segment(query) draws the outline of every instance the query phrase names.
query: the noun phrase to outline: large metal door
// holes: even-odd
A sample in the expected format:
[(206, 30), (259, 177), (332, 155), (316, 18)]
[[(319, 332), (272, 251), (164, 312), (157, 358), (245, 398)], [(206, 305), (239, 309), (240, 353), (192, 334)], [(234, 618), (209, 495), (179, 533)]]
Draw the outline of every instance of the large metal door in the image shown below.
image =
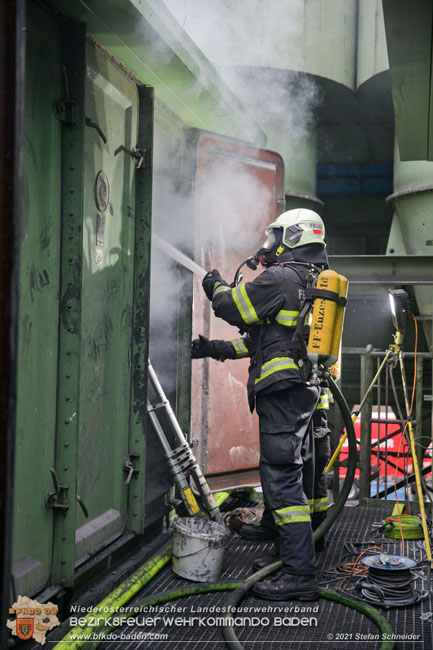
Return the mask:
[[(195, 260), (206, 269), (218, 268), (225, 280), (231, 282), (237, 267), (244, 259), (255, 252), (261, 243), (266, 225), (284, 210), (284, 164), (280, 154), (255, 148), (246, 144), (204, 132), (197, 132), (195, 186), (196, 190), (195, 219)], [(238, 474), (227, 479), (231, 483), (244, 480), (239, 472), (257, 468), (259, 459), (258, 426), (256, 417), (249, 412), (246, 393), (249, 360), (244, 359), (218, 363), (213, 360), (194, 361), (192, 380), (192, 435), (199, 448), (200, 460), (208, 475)], [(201, 287), (201, 282), (195, 277), (194, 298), (194, 335), (203, 334), (210, 339), (232, 340), (241, 336), (236, 328), (215, 317)], [(252, 280), (257, 274), (246, 269), (243, 280)], [(224, 478), (213, 483), (224, 486)]]
[(151, 201), (151, 157), (153, 126), (153, 89), (137, 86), (104, 54), (86, 41), (84, 25), (66, 20), (33, 2), (28, 2), (23, 213), (19, 253), (19, 276), (16, 453), (12, 596), (29, 595), (74, 584), (76, 565), (124, 532), (133, 533), (143, 531), (147, 378)]
[(83, 260), (81, 302), (81, 335), (78, 461), (77, 491), (88, 514), (86, 518), (83, 511), (77, 511), (76, 562), (122, 532), (127, 518), (128, 488), (125, 484), (124, 460), (128, 453), (130, 398), (132, 319), (133, 299), (135, 207), (135, 159), (130, 155), (137, 142), (138, 98), (136, 85), (89, 43), (87, 47), (86, 60), (84, 165)]

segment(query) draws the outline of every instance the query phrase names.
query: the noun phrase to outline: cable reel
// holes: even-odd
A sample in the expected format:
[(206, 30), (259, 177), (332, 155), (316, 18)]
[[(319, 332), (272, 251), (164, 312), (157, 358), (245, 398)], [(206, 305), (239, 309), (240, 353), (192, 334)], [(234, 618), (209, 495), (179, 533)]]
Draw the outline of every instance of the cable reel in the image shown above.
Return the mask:
[(361, 593), (362, 598), (369, 603), (387, 608), (405, 607), (414, 604), (427, 597), (428, 592), (419, 592), (414, 589), (414, 579), (410, 571), (418, 565), (413, 559), (402, 556), (390, 555), (386, 553), (367, 556), (360, 561), (368, 568), (368, 578), (359, 582), (356, 587)]

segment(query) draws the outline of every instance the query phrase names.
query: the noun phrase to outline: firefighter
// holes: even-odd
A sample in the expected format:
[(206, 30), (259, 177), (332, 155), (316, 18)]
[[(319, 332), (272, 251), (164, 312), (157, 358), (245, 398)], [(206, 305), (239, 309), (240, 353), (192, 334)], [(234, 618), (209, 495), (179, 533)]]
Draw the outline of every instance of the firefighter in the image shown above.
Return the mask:
[(313, 498), (314, 476), (314, 451), (312, 418), (319, 399), (319, 387), (308, 384), (309, 372), (308, 364), (300, 356), (300, 344), (294, 336), (301, 304), (313, 275), (328, 267), (323, 222), (315, 212), (305, 209), (295, 209), (282, 214), (266, 229), (266, 241), (255, 256), (265, 269), (254, 281), (231, 287), (215, 268), (203, 278), (203, 289), (210, 300), (216, 316), (247, 333), (245, 337), (228, 342), (207, 340), (202, 337), (192, 343), (192, 357), (212, 356), (222, 359), (227, 352), (227, 346), (231, 346), (231, 358), (251, 357), (247, 390), (251, 410), (256, 408), (259, 418), (260, 442), (260, 474), (266, 509), (260, 525), (255, 527), (272, 537), (278, 534), (282, 570), (275, 576), (257, 583), (254, 588), (256, 595), (272, 600), (289, 599), (315, 600), (318, 596), (310, 507)]
[[(329, 461), (331, 450), (328, 424), (329, 396), (330, 390), (324, 386), (320, 390), (320, 396), (312, 418), (314, 445), (314, 478), (313, 497), (309, 502), (312, 530), (315, 531), (322, 523), (326, 517), (328, 508), (326, 467)], [(243, 525), (238, 532), (243, 538), (252, 541), (267, 541), (272, 540), (276, 543), (274, 549), (253, 561), (252, 567), (255, 572), (279, 558), (278, 532), (270, 509), (266, 505), (261, 521), (258, 525)], [(248, 336), (243, 339), (228, 341), (214, 340), (210, 341), (201, 335), (192, 344), (191, 354), (192, 358), (210, 357), (222, 361), (229, 359), (242, 358), (251, 345), (251, 338)], [(321, 537), (315, 544), (316, 553), (322, 551), (325, 546), (325, 536)], [(334, 366), (331, 374), (335, 377)]]

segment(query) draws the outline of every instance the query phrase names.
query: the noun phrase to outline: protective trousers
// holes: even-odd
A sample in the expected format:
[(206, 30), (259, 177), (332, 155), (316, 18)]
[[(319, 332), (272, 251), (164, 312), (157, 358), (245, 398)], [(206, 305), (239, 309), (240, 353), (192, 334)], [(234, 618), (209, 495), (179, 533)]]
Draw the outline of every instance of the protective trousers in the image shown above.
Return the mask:
[(312, 418), (319, 396), (319, 391), (317, 387), (296, 384), (288, 388), (263, 395), (257, 394), (256, 407), (259, 418), (260, 440), (260, 473), (265, 505), (265, 510), (261, 524), (277, 530), (283, 570), (295, 575), (314, 575), (316, 570), (315, 565), (315, 556), (310, 513), (310, 504), (313, 498), (314, 480), (314, 448)]

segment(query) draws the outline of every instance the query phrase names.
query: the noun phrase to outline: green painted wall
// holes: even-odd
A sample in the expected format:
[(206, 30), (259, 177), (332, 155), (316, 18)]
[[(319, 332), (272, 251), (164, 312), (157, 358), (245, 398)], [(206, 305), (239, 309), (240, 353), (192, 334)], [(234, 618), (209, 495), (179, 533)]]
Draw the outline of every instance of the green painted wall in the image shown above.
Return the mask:
[(34, 589), (43, 587), (50, 577), (53, 533), (53, 515), (44, 505), (45, 492), (53, 487), (49, 469), (54, 465), (55, 443), (58, 345), (58, 312), (60, 233), (61, 125), (52, 112), (52, 100), (61, 93), (60, 36), (55, 22), (30, 4), (26, 65), (26, 87), (23, 214), (20, 241), (19, 303), (17, 386), (16, 459), (14, 500), (15, 504), (14, 523), (13, 574), (20, 593), (32, 593)]
[[(20, 243), (18, 357), (17, 374), (17, 434), (13, 560), (15, 593), (32, 596), (48, 585), (74, 585), (76, 564), (123, 532), (144, 532), (144, 507), (148, 329), (152, 172), (153, 90), (140, 88), (111, 61), (85, 41), (84, 27), (55, 17), (32, 2), (28, 8), (23, 212)], [(127, 486), (124, 459), (132, 452), (137, 470)], [(138, 170), (132, 152), (139, 147), (145, 156)], [(103, 188), (96, 183), (102, 169), (108, 182)], [(55, 495), (54, 472), (62, 492)]]

